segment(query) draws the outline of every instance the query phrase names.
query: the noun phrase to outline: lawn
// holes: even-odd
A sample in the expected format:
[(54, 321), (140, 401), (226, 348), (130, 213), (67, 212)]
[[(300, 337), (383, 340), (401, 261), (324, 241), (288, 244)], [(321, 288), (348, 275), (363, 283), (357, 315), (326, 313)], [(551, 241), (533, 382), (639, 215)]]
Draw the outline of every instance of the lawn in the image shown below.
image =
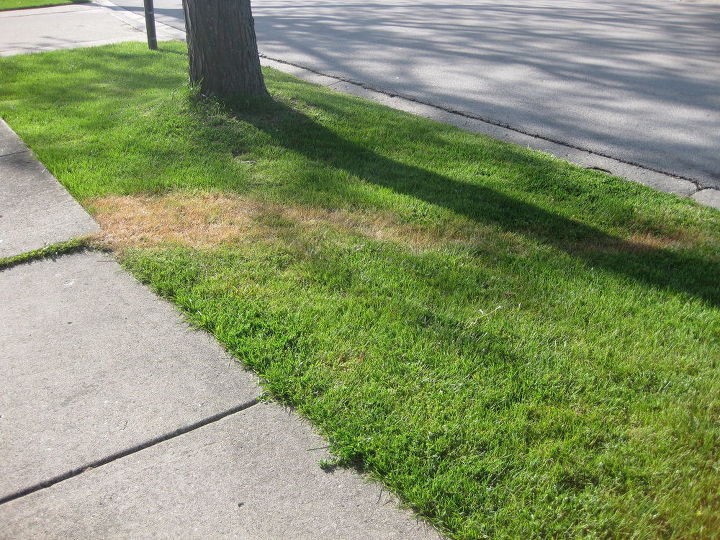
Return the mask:
[(513, 537), (711, 537), (720, 524), (720, 212), (548, 156), (339, 94), (272, 70), (264, 71), (273, 102), (236, 103), (233, 108), (197, 101), (186, 87), (186, 58), (183, 44), (166, 44), (155, 54), (139, 43), (0, 59), (0, 113), (60, 180), (104, 226), (96, 244), (113, 250), (128, 270), (178, 306), (260, 376), (269, 395), (298, 409), (327, 436), (338, 459), (324, 466), (358, 466), (379, 479), (443, 531), (454, 538)]
[(0, 11), (31, 8), (64, 5), (70, 4), (85, 3), (90, 0), (0, 0)]

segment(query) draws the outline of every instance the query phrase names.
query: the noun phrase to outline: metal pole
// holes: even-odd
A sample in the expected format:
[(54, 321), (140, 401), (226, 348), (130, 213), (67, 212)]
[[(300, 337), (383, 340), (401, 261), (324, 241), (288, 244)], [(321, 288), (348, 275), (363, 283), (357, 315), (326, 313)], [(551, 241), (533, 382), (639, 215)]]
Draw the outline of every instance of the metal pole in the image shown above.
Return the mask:
[(150, 49), (154, 50), (158, 49), (157, 44), (155, 20), (153, 0), (144, 0), (144, 6), (147, 37), (148, 45)]

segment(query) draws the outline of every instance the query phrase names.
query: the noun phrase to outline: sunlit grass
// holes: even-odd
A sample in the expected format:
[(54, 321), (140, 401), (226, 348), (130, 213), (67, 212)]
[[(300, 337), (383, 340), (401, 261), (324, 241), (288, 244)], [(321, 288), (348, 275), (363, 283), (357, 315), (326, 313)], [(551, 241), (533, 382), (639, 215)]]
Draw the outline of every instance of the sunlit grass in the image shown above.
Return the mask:
[(0, 11), (19, 9), (54, 6), (71, 4), (84, 3), (88, 2), (90, 0), (0, 0)]

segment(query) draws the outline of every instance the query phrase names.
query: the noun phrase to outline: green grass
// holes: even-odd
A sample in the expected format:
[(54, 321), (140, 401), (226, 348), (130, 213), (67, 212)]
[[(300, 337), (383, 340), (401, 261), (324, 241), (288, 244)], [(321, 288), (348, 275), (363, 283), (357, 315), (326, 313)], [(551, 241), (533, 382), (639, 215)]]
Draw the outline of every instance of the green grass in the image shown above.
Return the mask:
[(72, 253), (88, 248), (89, 244), (86, 239), (80, 238), (54, 244), (15, 256), (0, 258), (0, 271), (22, 264), (45, 258), (55, 258), (65, 254)]
[(31, 8), (55, 6), (71, 4), (84, 3), (88, 2), (90, 0), (0, 0), (0, 11)]
[[(678, 538), (718, 536), (720, 516), (720, 212), (540, 154), (317, 87), (269, 69), (264, 73), (275, 102), (224, 107), (195, 102), (186, 87), (186, 59), (182, 44), (165, 45), (160, 53), (147, 52), (141, 43), (0, 59), (0, 112), (74, 196), (100, 215), (104, 196), (180, 193), (189, 200), (206, 192), (232, 194), (266, 206), (244, 222), (244, 237), (195, 247), (181, 241), (129, 244), (117, 252), (127, 269), (175, 303), (259, 375), (270, 394), (300, 410), (328, 436), (340, 464), (358, 465), (384, 482), (416, 510), (455, 538), (597, 537)], [(303, 220), (292, 216), (323, 208), (338, 219)], [(204, 226), (229, 218), (209, 211)]]

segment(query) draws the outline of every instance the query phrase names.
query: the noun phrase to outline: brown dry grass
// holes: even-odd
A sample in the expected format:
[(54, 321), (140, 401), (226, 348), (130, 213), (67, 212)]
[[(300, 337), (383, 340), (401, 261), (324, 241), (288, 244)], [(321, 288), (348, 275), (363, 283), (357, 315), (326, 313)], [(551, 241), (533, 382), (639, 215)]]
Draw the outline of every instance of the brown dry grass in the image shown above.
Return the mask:
[[(87, 200), (103, 230), (94, 239), (100, 246), (115, 250), (137, 247), (151, 247), (169, 243), (195, 248), (208, 248), (257, 241), (270, 241), (288, 237), (288, 232), (297, 236), (329, 227), (346, 233), (357, 234), (375, 239), (399, 242), (415, 250), (429, 249), (454, 243), (469, 246), (480, 246), (488, 240), (488, 228), (475, 224), (456, 225), (445, 227), (428, 227), (400, 222), (397, 216), (389, 212), (368, 212), (324, 209), (297, 205), (286, 205), (258, 200), (231, 194), (202, 192), (198, 193), (176, 192), (161, 196), (111, 196)], [(599, 242), (582, 242), (568, 246), (569, 251), (614, 253), (623, 252), (646, 252), (654, 250), (684, 247), (692, 242), (685, 236), (638, 233), (627, 239), (609, 237)], [(517, 235), (503, 234), (506, 247), (515, 251), (525, 251)], [(489, 235), (497, 238), (498, 230)]]
[(230, 194), (212, 193), (175, 193), (157, 197), (147, 196), (111, 196), (87, 200), (103, 230), (95, 237), (98, 244), (111, 249), (121, 249), (135, 247), (151, 247), (166, 243), (179, 244), (195, 248), (206, 248), (252, 241), (276, 239), (292, 229), (297, 233), (308, 232), (329, 226), (339, 230), (381, 240), (399, 241), (415, 248), (433, 247), (443, 243), (472, 240), (473, 231), (438, 232), (429, 228), (400, 223), (392, 214), (379, 212), (366, 213), (286, 205), (261, 201)]
[(637, 232), (626, 238), (621, 238), (609, 236), (590, 242), (576, 242), (569, 251), (580, 253), (586, 253), (590, 252), (610, 254), (627, 253), (647, 253), (664, 250), (681, 250), (695, 247), (704, 242), (708, 242), (707, 238), (692, 235), (687, 231), (676, 230), (678, 231), (648, 232)]
[(683, 239), (666, 236), (660, 236), (648, 233), (636, 233), (625, 239), (608, 237), (599, 242), (593, 244), (583, 243), (577, 245), (578, 251), (590, 251), (604, 253), (645, 253), (653, 251), (678, 247), (683, 243)]

